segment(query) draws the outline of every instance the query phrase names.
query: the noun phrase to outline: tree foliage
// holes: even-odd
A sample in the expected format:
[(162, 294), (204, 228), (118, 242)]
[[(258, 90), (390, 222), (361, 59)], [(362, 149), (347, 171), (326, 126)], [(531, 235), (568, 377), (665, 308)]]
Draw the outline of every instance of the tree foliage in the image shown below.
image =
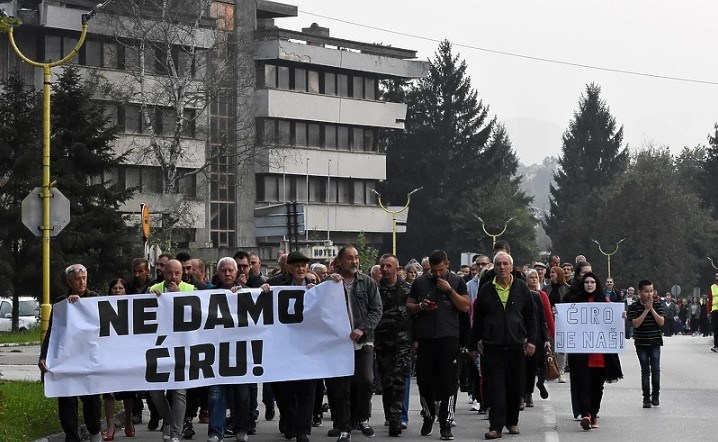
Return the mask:
[[(123, 161), (123, 157), (116, 157), (110, 145), (115, 138), (115, 127), (109, 127), (109, 119), (103, 104), (93, 100), (94, 87), (82, 82), (77, 68), (67, 66), (53, 85), (51, 129), (51, 179), (57, 180), (57, 188), (70, 200), (71, 222), (51, 243), (51, 296), (55, 297), (65, 292), (63, 268), (72, 263), (82, 263), (88, 268), (90, 285), (95, 289), (104, 291), (110, 278), (124, 275), (122, 270), (135, 253), (141, 253), (140, 242), (133, 248), (129, 241), (130, 230), (116, 210), (132, 194), (109, 180), (113, 172)], [(35, 187), (41, 186), (41, 164), (40, 119), (42, 106), (35, 92), (28, 89), (19, 76), (12, 76), (0, 98), (0, 113), (3, 117), (0, 126), (0, 137), (3, 147), (2, 176), (0, 218), (3, 222), (0, 251), (7, 265), (0, 266), (0, 280), (3, 292), (37, 296), (41, 295), (41, 240), (33, 235), (20, 221), (20, 201)], [(11, 113), (15, 117), (3, 118)]]
[[(612, 258), (612, 275), (620, 286), (635, 284), (641, 279), (650, 279), (656, 288), (665, 293), (674, 283), (686, 288), (694, 287), (698, 281), (696, 269), (706, 266), (705, 257), (718, 232), (718, 225), (702, 206), (699, 189), (683, 177), (695, 167), (685, 160), (685, 155), (676, 158), (665, 149), (647, 149), (638, 152), (631, 158), (627, 173), (619, 175), (605, 188), (595, 190), (582, 201), (579, 209), (570, 215), (572, 220), (583, 227), (584, 236), (594, 238), (600, 242), (606, 252), (612, 252), (615, 243), (623, 237), (628, 238)], [(606, 271), (606, 259), (595, 246), (583, 250), (599, 276), (605, 279)]]
[[(460, 252), (476, 250), (480, 244), (475, 236), (467, 237), (467, 232), (480, 231), (480, 225), (469, 209), (484, 210), (494, 186), (510, 188), (518, 183), (514, 177), (518, 163), (505, 129), (497, 124), (478, 95), (466, 73), (467, 63), (452, 52), (452, 46), (447, 40), (440, 44), (429, 67), (429, 74), (407, 91), (395, 85), (390, 92), (399, 97), (405, 94), (408, 111), (405, 133), (391, 136), (387, 148), (387, 183), (382, 189), (385, 202), (396, 206), (406, 202), (406, 193), (415, 188), (424, 187), (422, 191), (413, 196), (409, 213), (407, 233), (398, 237), (398, 252), (402, 261), (427, 255), (432, 249), (445, 249), (453, 261), (457, 261)], [(510, 211), (516, 209), (509, 200)], [(519, 190), (518, 195), (525, 197)]]
[(572, 256), (583, 253), (592, 245), (582, 226), (576, 224), (573, 215), (581, 207), (584, 200), (594, 191), (608, 185), (627, 168), (628, 150), (622, 146), (623, 127), (618, 128), (607, 104), (600, 96), (601, 88), (593, 83), (586, 86), (586, 90), (579, 100), (579, 107), (562, 138), (562, 151), (559, 161), (559, 168), (554, 175), (554, 183), (550, 187), (550, 212), (545, 223), (546, 230), (552, 241), (554, 250), (563, 255)]

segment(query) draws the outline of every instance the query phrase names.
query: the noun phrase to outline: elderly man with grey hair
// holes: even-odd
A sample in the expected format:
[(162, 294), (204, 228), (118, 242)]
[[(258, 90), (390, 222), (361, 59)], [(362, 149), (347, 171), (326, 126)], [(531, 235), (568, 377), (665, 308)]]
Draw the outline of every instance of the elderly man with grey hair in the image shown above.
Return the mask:
[[(250, 389), (249, 384), (228, 384), (226, 385), (213, 385), (209, 387), (208, 398), (209, 421), (208, 430), (208, 441), (222, 441), (226, 428), (226, 408), (231, 408), (234, 418), (234, 431), (237, 441), (248, 441), (250, 401)], [(232, 257), (224, 257), (217, 262), (217, 271), (219, 278), (217, 289), (229, 290), (235, 293), (242, 288), (237, 278), (238, 268), (236, 260)], [(229, 405), (228, 400), (233, 400)]]
[[(67, 300), (71, 304), (78, 302), (83, 298), (98, 296), (98, 294), (87, 289), (87, 269), (81, 264), (72, 264), (65, 269), (65, 278), (69, 289), (67, 295), (59, 297), (54, 304)], [(60, 423), (65, 434), (65, 441), (81, 441), (82, 439), (79, 433), (78, 414), (78, 397), (58, 397), (58, 411)], [(90, 442), (99, 442), (101, 438), (101, 395), (88, 395), (79, 397), (83, 404), (83, 411), (85, 424), (90, 435)], [(38, 365), (43, 374), (48, 371), (46, 361), (52, 325), (52, 318), (51, 316), (48, 329), (42, 344)]]
[(508, 253), (500, 251), (493, 257), (495, 276), (481, 287), (474, 303), (474, 321), (472, 326), (469, 350), (482, 354), (482, 364), (486, 371), (490, 386), (491, 406), (489, 414), (490, 427), (488, 432), (484, 434), (485, 439), (496, 439), (501, 437), (503, 428), (507, 427), (509, 434), (519, 434), (518, 424), (520, 399), (523, 392), (520, 387), (523, 383), (523, 372), (525, 357), (533, 355), (536, 349), (537, 331), (535, 308), (531, 293), (525, 282), (512, 274), (513, 260)]

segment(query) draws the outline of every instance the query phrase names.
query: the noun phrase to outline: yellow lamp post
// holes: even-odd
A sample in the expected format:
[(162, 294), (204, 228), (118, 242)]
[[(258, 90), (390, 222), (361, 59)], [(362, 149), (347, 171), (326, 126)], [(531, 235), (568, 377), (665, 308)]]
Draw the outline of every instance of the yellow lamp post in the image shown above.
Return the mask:
[(23, 62), (43, 70), (43, 138), (42, 171), (42, 224), (39, 228), (42, 232), (42, 278), (43, 300), (41, 307), (41, 327), (43, 340), (47, 330), (51, 311), (50, 298), (50, 238), (53, 227), (50, 223), (50, 201), (53, 196), (51, 189), (56, 185), (56, 181), (50, 182), (50, 126), (51, 68), (68, 63), (76, 55), (83, 44), (87, 33), (87, 23), (98, 11), (112, 0), (108, 0), (98, 5), (90, 12), (82, 15), (82, 32), (77, 43), (70, 53), (58, 61), (50, 62), (39, 62), (31, 60), (22, 53), (16, 44), (14, 37), (14, 28), (22, 24), (20, 19), (10, 16), (0, 7), (0, 31), (7, 33), (10, 44), (14, 51)]
[(492, 237), (492, 247), (495, 245), (497, 238), (504, 234), (506, 232), (508, 224), (516, 217), (512, 217), (505, 221), (503, 229), (499, 233), (493, 234), (487, 231), (484, 220), (480, 217), (476, 215), (474, 215), (481, 223), (482, 224), (482, 228), (484, 232), (487, 236)]
[(608, 274), (607, 278), (611, 278), (611, 256), (615, 254), (618, 250), (620, 244), (628, 238), (624, 238), (622, 239), (616, 243), (615, 248), (612, 253), (608, 253), (603, 250), (599, 242), (593, 239), (591, 241), (597, 244), (598, 247), (600, 252), (601, 253), (607, 257), (607, 274)]
[(401, 209), (397, 210), (390, 210), (384, 206), (382, 202), (380, 193), (374, 189), (371, 190), (377, 195), (378, 201), (379, 206), (387, 213), (392, 215), (392, 237), (393, 243), (392, 250), (392, 254), (396, 255), (396, 236), (397, 230), (396, 226), (397, 222), (397, 214), (401, 213), (408, 208), (411, 200), (411, 196), (415, 193), (424, 188), (420, 187), (414, 189), (407, 194), (407, 200), (405, 205)]

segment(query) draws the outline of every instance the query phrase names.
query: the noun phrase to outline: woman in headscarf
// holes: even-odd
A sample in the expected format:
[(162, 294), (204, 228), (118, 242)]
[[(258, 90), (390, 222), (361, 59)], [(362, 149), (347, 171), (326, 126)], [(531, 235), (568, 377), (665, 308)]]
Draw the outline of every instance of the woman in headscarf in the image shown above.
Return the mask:
[[(589, 430), (593, 428), (598, 428), (598, 416), (601, 404), (605, 382), (614, 382), (623, 377), (618, 356), (614, 353), (593, 353), (589, 354), (583, 353), (572, 353), (568, 355), (571, 384), (576, 386), (578, 398), (578, 405), (581, 416), (580, 426), (585, 430)], [(607, 302), (599, 280), (591, 271), (581, 277), (577, 291), (572, 291), (566, 298), (565, 302), (575, 303), (598, 302)]]

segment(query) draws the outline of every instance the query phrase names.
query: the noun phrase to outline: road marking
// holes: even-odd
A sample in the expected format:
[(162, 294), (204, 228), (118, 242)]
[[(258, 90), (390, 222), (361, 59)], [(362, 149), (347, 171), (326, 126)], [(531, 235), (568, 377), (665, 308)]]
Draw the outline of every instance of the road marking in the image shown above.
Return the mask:
[(553, 403), (547, 401), (546, 406), (548, 408), (544, 414), (544, 421), (547, 428), (551, 428), (545, 434), (545, 442), (558, 442), (559, 440), (557, 420), (556, 411), (554, 407)]

